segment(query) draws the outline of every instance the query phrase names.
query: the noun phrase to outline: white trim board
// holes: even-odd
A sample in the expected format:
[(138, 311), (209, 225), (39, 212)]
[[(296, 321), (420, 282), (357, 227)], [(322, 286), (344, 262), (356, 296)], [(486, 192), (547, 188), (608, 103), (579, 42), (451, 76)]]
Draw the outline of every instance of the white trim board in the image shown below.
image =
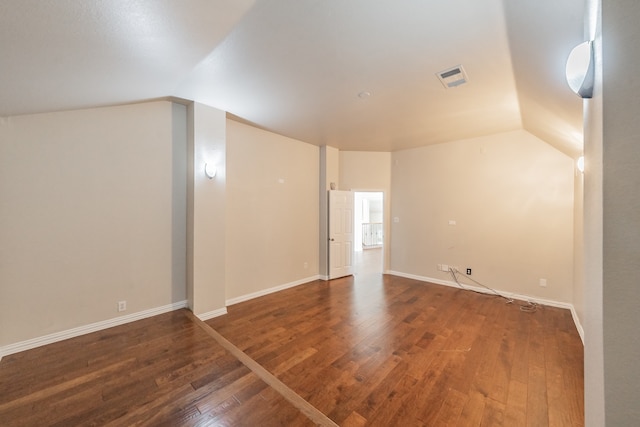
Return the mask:
[(293, 287), (312, 282), (321, 279), (320, 275), (314, 276), (298, 280), (281, 285), (266, 289), (256, 292), (238, 297), (232, 298), (225, 301), (227, 306), (236, 304), (273, 293)]
[[(578, 317), (573, 305), (569, 303), (561, 302), (504, 291), (498, 290), (495, 291), (506, 297), (518, 300), (534, 302), (543, 305), (571, 310), (570, 311), (578, 333), (584, 346), (584, 331)], [(489, 294), (493, 294), (490, 290), (486, 288), (463, 284), (464, 288), (461, 288), (456, 282), (427, 277), (404, 273), (390, 270), (385, 273), (391, 275), (439, 285), (449, 286), (458, 289), (463, 289)]]
[(0, 347), (0, 360), (5, 356), (72, 338), (139, 320), (157, 315), (184, 308), (187, 308), (187, 301), (181, 301), (175, 303), (138, 312), (90, 324), (59, 332)]
[(204, 313), (195, 316), (199, 319), (199, 320), (204, 321), (217, 317), (227, 314), (227, 310), (225, 306), (224, 308), (219, 309)]

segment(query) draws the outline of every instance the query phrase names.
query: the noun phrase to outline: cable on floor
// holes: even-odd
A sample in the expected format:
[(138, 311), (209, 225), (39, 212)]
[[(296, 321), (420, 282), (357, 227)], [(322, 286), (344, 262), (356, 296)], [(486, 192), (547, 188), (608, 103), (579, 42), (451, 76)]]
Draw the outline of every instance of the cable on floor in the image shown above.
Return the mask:
[[(496, 296), (506, 300), (506, 304), (512, 304), (516, 301), (512, 298), (506, 297), (494, 289), (479, 282), (475, 280), (469, 276), (461, 272), (454, 268), (449, 267), (448, 271), (451, 275), (458, 286), (462, 289), (472, 291), (481, 294), (486, 294), (486, 293), (475, 290), (463, 285), (458, 278), (458, 274), (478, 285), (485, 288), (490, 291)], [(533, 312), (537, 311), (538, 305), (537, 303), (527, 300), (525, 304), (517, 304), (520, 310), (524, 312)]]

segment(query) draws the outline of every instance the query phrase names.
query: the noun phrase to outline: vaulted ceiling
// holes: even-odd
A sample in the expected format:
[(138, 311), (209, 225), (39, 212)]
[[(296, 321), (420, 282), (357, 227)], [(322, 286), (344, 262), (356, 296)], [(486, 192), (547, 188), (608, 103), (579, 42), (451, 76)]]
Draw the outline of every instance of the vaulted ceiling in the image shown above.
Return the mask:
[[(101, 106), (172, 97), (194, 100), (225, 110), (239, 120), (316, 145), (329, 145), (345, 150), (392, 151), (518, 129), (527, 130), (573, 158), (582, 151), (582, 101), (566, 87), (563, 70), (570, 50), (583, 40), (583, 0), (108, 0), (0, 0), (0, 116)], [(462, 64), (469, 82), (447, 90), (436, 77), (437, 72)]]

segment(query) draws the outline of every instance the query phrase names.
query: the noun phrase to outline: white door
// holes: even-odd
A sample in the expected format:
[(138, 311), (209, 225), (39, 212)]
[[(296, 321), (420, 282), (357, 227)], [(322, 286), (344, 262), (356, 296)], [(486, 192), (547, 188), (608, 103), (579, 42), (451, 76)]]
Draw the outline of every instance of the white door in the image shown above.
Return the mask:
[(353, 228), (354, 216), (354, 200), (353, 193), (349, 191), (329, 190), (329, 250), (329, 279), (333, 279), (353, 274), (353, 270), (354, 232)]

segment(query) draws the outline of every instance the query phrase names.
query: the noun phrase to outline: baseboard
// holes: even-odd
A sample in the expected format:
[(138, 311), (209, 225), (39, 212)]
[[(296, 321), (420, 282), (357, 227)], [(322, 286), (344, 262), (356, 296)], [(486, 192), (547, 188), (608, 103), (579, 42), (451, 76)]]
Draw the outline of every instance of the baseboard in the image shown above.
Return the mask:
[(0, 360), (5, 356), (61, 341), (94, 332), (106, 329), (150, 317), (187, 307), (187, 301), (181, 301), (175, 303), (122, 316), (59, 332), (8, 345), (0, 348)]
[[(90, 333), (113, 327), (187, 307), (187, 301), (181, 301), (175, 303), (83, 326), (8, 345), (0, 348), (0, 361), (5, 356)], [(569, 309), (581, 340), (584, 345), (584, 331), (574, 307), (572, 304), (550, 300), (502, 291), (497, 291), (505, 296), (516, 299), (530, 301), (545, 305), (561, 308)], [(226, 305), (232, 305), (245, 301), (317, 280), (326, 280), (323, 276), (317, 275), (239, 297), (227, 300)], [(460, 289), (455, 282), (389, 270), (385, 274), (452, 287)], [(203, 321), (226, 314), (228, 309), (223, 308), (198, 315), (199, 319)], [(485, 288), (466, 285), (464, 286), (471, 290), (484, 293), (492, 293)]]
[(571, 308), (571, 312), (573, 320), (578, 332), (584, 347), (584, 330), (582, 326), (576, 311), (574, 307), (572, 305)]
[[(570, 310), (575, 325), (579, 335), (584, 345), (584, 332), (574, 307), (572, 304), (568, 303), (545, 299), (537, 297), (514, 293), (500, 290), (496, 290), (497, 292), (506, 297), (524, 301), (530, 301), (542, 305), (566, 309)], [(459, 289), (461, 289), (459, 285), (456, 282), (421, 276), (394, 271), (388, 271), (386, 274), (407, 278), (419, 281), (452, 287)], [(464, 284), (464, 288), (470, 290), (482, 293), (491, 294), (493, 293), (486, 288)]]
[(281, 285), (270, 288), (249, 294), (227, 300), (226, 303), (227, 306), (250, 300), (256, 298), (263, 296), (286, 289), (321, 279), (321, 275), (318, 275), (302, 279)]
[(195, 316), (200, 320), (204, 321), (227, 314), (227, 310), (226, 307), (220, 309), (208, 312), (201, 314)]

